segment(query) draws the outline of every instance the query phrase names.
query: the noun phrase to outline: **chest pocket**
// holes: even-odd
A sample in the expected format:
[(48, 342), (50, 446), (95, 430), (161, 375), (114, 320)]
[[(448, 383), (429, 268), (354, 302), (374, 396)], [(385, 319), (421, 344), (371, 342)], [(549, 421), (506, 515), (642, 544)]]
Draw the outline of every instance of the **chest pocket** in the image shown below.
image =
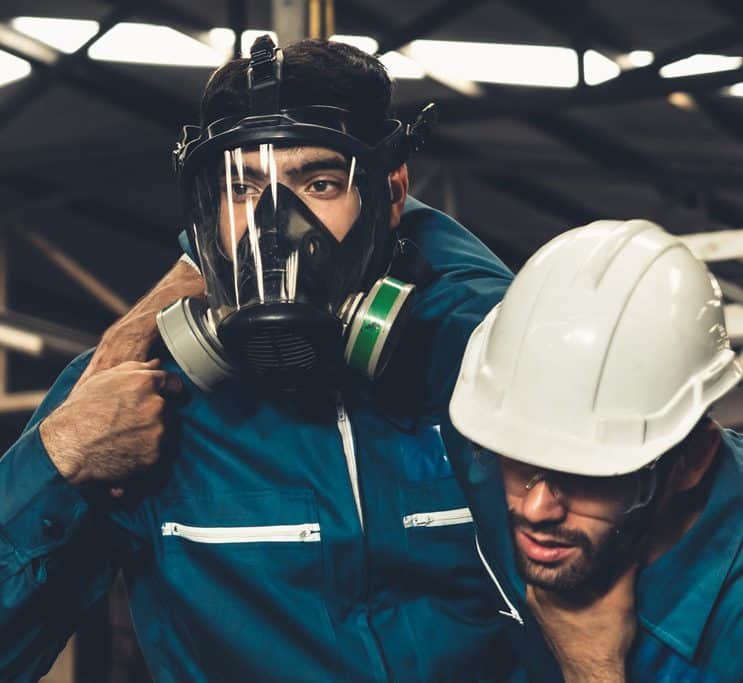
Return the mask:
[(405, 531), (408, 546), (412, 555), (424, 562), (430, 568), (440, 569), (443, 574), (449, 574), (448, 569), (465, 564), (476, 565), (474, 541), (474, 532), (471, 513), (454, 477), (447, 477), (426, 482), (408, 483), (403, 486), (401, 493), (401, 508), (403, 513), (400, 522)]
[[(210, 497), (183, 497), (166, 503), (161, 510), (159, 523), (164, 573), (172, 608), (188, 642), (205, 670), (223, 672), (214, 680), (231, 680), (239, 670), (241, 681), (260, 671), (265, 680), (291, 680), (297, 671), (311, 671), (316, 664), (318, 651), (331, 650), (336, 646), (334, 632), (326, 609), (321, 527), (314, 495), (310, 490), (267, 490)], [(266, 652), (281, 652), (283, 656), (273, 659), (267, 679)]]
[(404, 478), (401, 489), (401, 504), (402, 516), (399, 523), (404, 527), (408, 547), (416, 566), (421, 565), (429, 569), (440, 570), (441, 574), (451, 576), (450, 570), (457, 568), (461, 571), (463, 565), (476, 564), (473, 553), (474, 537), (472, 518), (464, 497), (454, 478), (438, 425), (422, 426), (415, 434), (401, 435), (400, 440), (402, 471)]
[[(492, 636), (501, 617), (498, 613), (487, 578), (477, 555), (474, 527), (469, 509), (455, 479), (449, 477), (404, 487), (402, 491), (403, 514), (400, 523), (404, 530), (410, 560), (405, 573), (408, 593), (416, 597), (405, 604), (406, 617), (411, 629), (415, 650), (420, 653), (418, 664), (423, 680), (480, 680), (477, 676), (462, 678), (461, 661), (468, 661), (472, 667), (480, 667), (491, 661), (493, 649)], [(498, 676), (482, 680), (501, 680)]]

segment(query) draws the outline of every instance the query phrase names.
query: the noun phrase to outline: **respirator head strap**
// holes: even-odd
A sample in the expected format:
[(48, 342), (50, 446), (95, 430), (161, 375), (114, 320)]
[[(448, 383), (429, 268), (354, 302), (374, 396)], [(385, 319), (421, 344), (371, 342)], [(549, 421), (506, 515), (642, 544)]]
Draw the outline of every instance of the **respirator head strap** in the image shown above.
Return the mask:
[(249, 65), (247, 75), (250, 112), (252, 116), (259, 116), (269, 114), (278, 113), (280, 109), (280, 87), (282, 75), (283, 54), (280, 48), (276, 46), (268, 35), (264, 35), (255, 40), (251, 48)]
[(374, 149), (375, 155), (386, 172), (390, 172), (397, 168), (407, 161), (412, 153), (422, 150), (429, 139), (433, 128), (438, 121), (438, 111), (435, 103), (429, 103), (420, 112), (413, 123), (404, 124), (396, 120), (387, 121), (396, 124), (392, 131), (380, 140)]

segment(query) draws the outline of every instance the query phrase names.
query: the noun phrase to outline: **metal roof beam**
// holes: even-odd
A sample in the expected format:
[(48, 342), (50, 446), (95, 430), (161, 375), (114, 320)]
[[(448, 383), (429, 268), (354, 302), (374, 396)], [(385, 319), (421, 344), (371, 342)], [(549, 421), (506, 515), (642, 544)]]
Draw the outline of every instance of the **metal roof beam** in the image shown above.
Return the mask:
[(707, 262), (714, 262), (738, 259), (743, 261), (743, 229), (716, 231), (680, 235), (679, 237), (696, 257)]
[[(632, 176), (638, 173), (650, 173), (653, 178), (653, 184), (657, 191), (679, 204), (688, 208), (696, 208), (699, 197), (699, 187), (687, 187), (683, 179), (678, 177), (661, 163), (637, 150), (632, 146), (613, 137), (608, 133), (586, 124), (571, 119), (564, 115), (536, 115), (525, 118), (526, 122), (587, 158), (612, 171)], [(743, 207), (717, 196), (714, 192), (708, 191), (705, 194), (705, 208), (709, 217), (728, 225), (743, 225)]]
[[(696, 95), (710, 92), (743, 80), (743, 67), (727, 71), (666, 79), (658, 77), (632, 80), (621, 77), (595, 86), (565, 90), (503, 85), (487, 85), (484, 98), (472, 99), (452, 98), (438, 102), (441, 119), (451, 123), (468, 122), (506, 116), (522, 116), (545, 111), (555, 112), (578, 107), (596, 107), (647, 99), (658, 99), (679, 91)], [(405, 115), (412, 115), (425, 104), (421, 101), (405, 105), (400, 111)]]
[(356, 0), (345, 0), (341, 3), (338, 3), (336, 10), (337, 17), (342, 20), (344, 26), (344, 30), (352, 30), (378, 37), (383, 35), (389, 31), (390, 19), (381, 13), (370, 9), (364, 4)]
[[(176, 243), (174, 230), (153, 223), (151, 219), (123, 207), (115, 207), (102, 202), (94, 195), (84, 196), (74, 193), (64, 203), (69, 211), (95, 223), (108, 226), (125, 234), (139, 237), (148, 242), (166, 248), (175, 249)], [(61, 194), (63, 190), (40, 177), (21, 176), (18, 172), (11, 175), (0, 175), (0, 183), (30, 200), (34, 197)]]
[(245, 4), (246, 0), (228, 0), (228, 17), (229, 25), (235, 36), (232, 59), (236, 59), (241, 57), (241, 40), (242, 34), (247, 25), (247, 13)]
[(713, 95), (697, 95), (692, 98), (695, 105), (707, 118), (714, 126), (738, 142), (743, 142), (743, 114), (739, 108), (726, 101), (721, 97)]
[(632, 41), (620, 28), (591, 8), (589, 0), (574, 0), (569, 10), (561, 3), (550, 0), (505, 0), (508, 5), (528, 15), (556, 31), (568, 37), (573, 45), (584, 46), (597, 43), (608, 47), (619, 52), (626, 52), (632, 49)]
[(98, 31), (76, 51), (69, 55), (64, 55), (50, 48), (44, 50), (44, 44), (39, 41), (29, 40), (21, 40), (22, 33), (5, 31), (6, 26), (0, 26), (0, 41), (5, 40), (22, 52), (26, 52), (44, 62), (48, 68), (37, 68), (20, 84), (14, 94), (0, 105), (0, 129), (7, 125), (24, 111), (26, 107), (44, 92), (58, 78), (62, 63), (68, 68), (71, 64), (85, 59), (89, 47), (129, 14), (129, 10), (122, 7), (109, 12), (99, 23)]
[[(397, 47), (403, 55), (412, 58), (409, 52), (409, 44), (412, 40), (428, 33), (446, 21), (450, 21), (463, 12), (469, 10), (481, 1), (464, 0), (458, 3), (443, 2), (413, 21), (408, 25), (389, 34), (388, 28), (389, 20), (384, 16), (361, 5), (353, 0), (343, 1), (339, 9), (344, 20), (359, 26), (359, 30), (373, 34), (379, 45), (378, 52), (382, 54)], [(480, 97), (483, 93), (481, 86), (465, 77), (455, 79), (449, 74), (441, 74), (422, 65), (426, 76), (454, 92), (469, 97)]]
[(712, 0), (712, 4), (713, 4), (725, 13), (731, 18), (743, 25), (743, 5), (737, 0)]
[(584, 206), (566, 195), (547, 186), (529, 177), (497, 173), (479, 173), (475, 176), (495, 190), (503, 192), (532, 208), (540, 210), (565, 222), (567, 227), (585, 224), (594, 220), (599, 216), (598, 212)]
[(82, 56), (73, 55), (74, 59), (66, 59), (64, 55), (41, 42), (26, 36), (3, 23), (0, 27), (0, 48), (31, 63), (34, 68), (42, 72), (54, 70), (44, 78), (57, 79), (77, 89), (170, 129), (176, 128), (184, 120), (197, 118), (197, 108), (193, 102), (89, 59)]
[(135, 14), (140, 18), (158, 21), (165, 21), (170, 25), (175, 25), (191, 31), (204, 33), (215, 26), (200, 16), (183, 8), (161, 0), (105, 0), (106, 3), (123, 9), (128, 9), (130, 14)]
[(539, 209), (565, 222), (571, 226), (588, 222), (595, 219), (600, 213), (532, 178), (522, 175), (486, 170), (482, 153), (473, 146), (443, 135), (436, 134), (426, 145), (426, 152), (454, 159), (462, 159), (475, 163), (480, 168), (474, 170), (473, 175), (485, 184), (514, 198), (530, 207)]
[(414, 40), (429, 35), (437, 29), (457, 19), (484, 1), (482, 0), (458, 0), (458, 2), (451, 2), (451, 0), (442, 0), (430, 9), (426, 11), (401, 28), (386, 32), (379, 40), (378, 54), (384, 54), (389, 51), (396, 50), (408, 44)]

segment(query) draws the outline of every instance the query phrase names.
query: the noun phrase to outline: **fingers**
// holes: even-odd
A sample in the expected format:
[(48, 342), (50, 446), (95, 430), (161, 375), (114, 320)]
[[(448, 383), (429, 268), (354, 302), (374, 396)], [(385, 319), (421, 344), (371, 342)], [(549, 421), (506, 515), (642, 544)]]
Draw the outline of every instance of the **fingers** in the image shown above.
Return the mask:
[(132, 360), (123, 362), (110, 369), (113, 371), (118, 371), (129, 372), (137, 370), (156, 370), (160, 368), (161, 364), (161, 360), (158, 358), (153, 358), (146, 361), (136, 361)]

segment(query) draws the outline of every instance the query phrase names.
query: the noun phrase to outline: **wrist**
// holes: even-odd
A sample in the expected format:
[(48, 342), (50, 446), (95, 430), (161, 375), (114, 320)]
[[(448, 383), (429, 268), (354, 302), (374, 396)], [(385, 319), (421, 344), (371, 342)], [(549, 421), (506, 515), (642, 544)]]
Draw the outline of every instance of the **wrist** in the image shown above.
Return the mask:
[(163, 278), (162, 283), (175, 289), (179, 296), (192, 296), (203, 295), (205, 287), (202, 275), (197, 265), (188, 256), (184, 254), (179, 259), (169, 273)]
[(63, 478), (73, 485), (81, 484), (85, 480), (80, 461), (75, 450), (69, 443), (69, 439), (65, 438), (64, 431), (60, 429), (55, 411), (42, 421), (38, 427), (40, 439), (48, 457)]

